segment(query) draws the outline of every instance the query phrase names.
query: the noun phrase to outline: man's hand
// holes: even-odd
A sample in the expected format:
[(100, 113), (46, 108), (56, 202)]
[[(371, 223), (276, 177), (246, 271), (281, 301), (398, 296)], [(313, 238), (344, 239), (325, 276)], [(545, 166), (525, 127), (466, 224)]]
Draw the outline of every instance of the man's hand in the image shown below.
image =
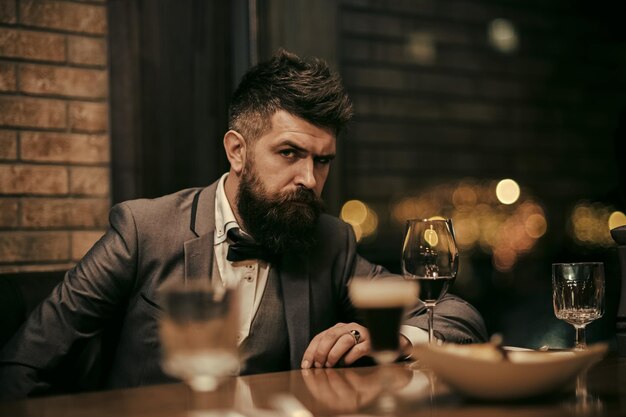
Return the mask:
[[(343, 364), (350, 365), (358, 359), (370, 353), (371, 347), (368, 329), (356, 323), (351, 323), (339, 323), (315, 336), (305, 351), (301, 365), (302, 369), (329, 367), (334, 367), (343, 357)], [(360, 332), (360, 342), (355, 344), (355, 339), (350, 333), (351, 329)]]

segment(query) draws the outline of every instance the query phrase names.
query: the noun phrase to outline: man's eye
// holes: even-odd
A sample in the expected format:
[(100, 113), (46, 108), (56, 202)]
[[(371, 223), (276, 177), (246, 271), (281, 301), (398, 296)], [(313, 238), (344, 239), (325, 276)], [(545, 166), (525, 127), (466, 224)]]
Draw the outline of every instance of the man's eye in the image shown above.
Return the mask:
[(284, 149), (286, 150), (281, 150), (280, 153), (282, 156), (290, 158), (295, 156), (295, 151), (290, 149)]
[(317, 163), (322, 164), (328, 164), (332, 161), (331, 160), (330, 158), (317, 158), (316, 161)]

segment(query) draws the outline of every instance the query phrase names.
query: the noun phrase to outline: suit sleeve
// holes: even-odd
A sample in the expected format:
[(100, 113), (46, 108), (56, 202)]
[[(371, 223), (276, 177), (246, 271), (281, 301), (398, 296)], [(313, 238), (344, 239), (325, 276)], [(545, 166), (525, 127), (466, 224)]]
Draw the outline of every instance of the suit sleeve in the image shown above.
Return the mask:
[[(447, 342), (464, 344), (485, 342), (487, 339), (487, 332), (483, 319), (478, 311), (471, 305), (459, 297), (451, 294), (448, 294), (437, 303), (434, 312), (434, 334), (437, 339)], [(413, 326), (428, 331), (427, 309), (422, 302), (419, 302), (409, 313), (404, 323), (406, 325)]]
[(50, 377), (65, 360), (74, 345), (91, 340), (100, 333), (107, 322), (117, 311), (126, 299), (134, 283), (137, 267), (137, 234), (132, 212), (125, 204), (114, 206), (109, 215), (110, 226), (107, 232), (91, 249), (77, 265), (67, 272), (64, 279), (34, 311), (14, 336), (9, 340), (0, 353), (0, 398), (16, 398), (44, 393), (50, 388)]

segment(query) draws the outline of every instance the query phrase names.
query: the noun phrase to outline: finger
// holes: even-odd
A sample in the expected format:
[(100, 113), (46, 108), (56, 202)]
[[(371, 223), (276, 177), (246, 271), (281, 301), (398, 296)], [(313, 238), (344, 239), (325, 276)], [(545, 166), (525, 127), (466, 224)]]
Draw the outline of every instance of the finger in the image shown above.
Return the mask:
[[(349, 336), (350, 330), (355, 329), (364, 328), (356, 323), (338, 323), (325, 331), (323, 337), (321, 337), (315, 353), (314, 361), (325, 366), (328, 361), (328, 355), (339, 339), (347, 335)], [(340, 358), (347, 350), (347, 349), (341, 352)], [(340, 359), (336, 358), (335, 362)]]
[(327, 362), (329, 353), (339, 338), (348, 333), (349, 331), (345, 323), (339, 323), (334, 326), (321, 333), (320, 334), (319, 342), (315, 351), (313, 359), (316, 367), (325, 366)]
[(350, 365), (360, 358), (367, 355), (371, 352), (371, 346), (369, 340), (360, 343), (356, 345), (346, 354), (344, 358), (344, 362), (346, 365)]
[(350, 323), (351, 329), (357, 330), (360, 334), (360, 340), (346, 355), (343, 359), (345, 365), (349, 365), (353, 363), (357, 360), (362, 357), (370, 354), (371, 350), (371, 346), (369, 333), (368, 329), (358, 324), (354, 323)]
[(315, 356), (315, 352), (317, 351), (319, 343), (325, 332), (321, 332), (312, 339), (304, 353), (303, 358), (301, 364), (301, 368), (308, 369), (314, 366)]
[(332, 347), (328, 353), (325, 365), (327, 367), (331, 367), (335, 366), (344, 355), (351, 349), (355, 346), (355, 341), (352, 335), (348, 333), (344, 333), (336, 342)]

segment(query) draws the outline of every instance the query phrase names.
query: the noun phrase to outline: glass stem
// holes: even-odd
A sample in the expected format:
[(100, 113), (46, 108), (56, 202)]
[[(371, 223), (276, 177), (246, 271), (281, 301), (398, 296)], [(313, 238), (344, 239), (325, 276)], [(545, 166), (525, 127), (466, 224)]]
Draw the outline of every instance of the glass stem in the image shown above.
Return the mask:
[(585, 327), (584, 325), (582, 326), (574, 326), (575, 328), (575, 345), (574, 350), (585, 350), (586, 348), (586, 342)]
[(429, 336), (428, 334), (429, 340), (429, 344), (433, 343), (434, 337), (434, 305), (432, 304), (427, 304), (426, 307), (427, 307), (428, 315), (428, 324)]

